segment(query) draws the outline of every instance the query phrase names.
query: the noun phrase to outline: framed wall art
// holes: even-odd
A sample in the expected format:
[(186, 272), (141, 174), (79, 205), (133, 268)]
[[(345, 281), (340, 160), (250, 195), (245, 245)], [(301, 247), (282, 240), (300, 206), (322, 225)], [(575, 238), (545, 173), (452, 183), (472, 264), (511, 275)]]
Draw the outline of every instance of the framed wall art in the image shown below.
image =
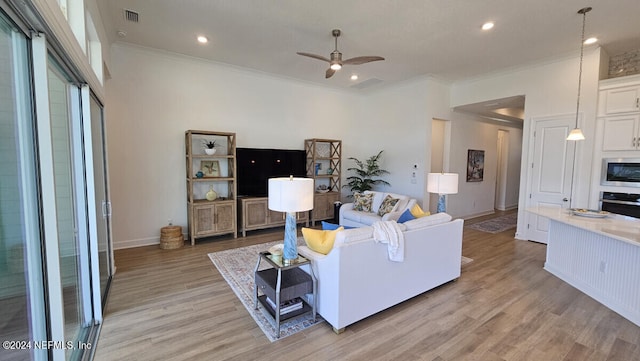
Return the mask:
[(220, 175), (220, 168), (219, 161), (217, 160), (204, 160), (200, 162), (200, 168), (204, 175), (204, 177), (219, 177)]
[(467, 170), (467, 182), (479, 182), (483, 181), (484, 165), (484, 150), (474, 150), (468, 149)]

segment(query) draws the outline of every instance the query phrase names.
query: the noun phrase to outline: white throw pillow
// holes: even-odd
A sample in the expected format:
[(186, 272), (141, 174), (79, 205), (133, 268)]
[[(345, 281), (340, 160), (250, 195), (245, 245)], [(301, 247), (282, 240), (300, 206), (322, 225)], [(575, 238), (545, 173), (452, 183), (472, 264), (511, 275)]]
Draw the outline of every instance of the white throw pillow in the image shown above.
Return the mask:
[(432, 215), (422, 217), (405, 222), (404, 223), (408, 230), (413, 230), (431, 226), (451, 221), (452, 217), (448, 214), (444, 213), (437, 213)]

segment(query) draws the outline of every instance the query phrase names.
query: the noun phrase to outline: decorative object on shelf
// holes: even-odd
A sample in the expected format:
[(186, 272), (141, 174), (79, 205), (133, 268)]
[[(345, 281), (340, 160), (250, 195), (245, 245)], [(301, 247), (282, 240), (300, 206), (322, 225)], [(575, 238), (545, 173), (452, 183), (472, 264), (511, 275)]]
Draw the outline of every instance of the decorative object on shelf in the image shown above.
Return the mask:
[(445, 212), (446, 208), (445, 204), (447, 200), (445, 198), (446, 194), (454, 194), (458, 193), (458, 174), (454, 173), (429, 173), (427, 179), (427, 191), (431, 193), (435, 193), (439, 194), (437, 209), (437, 213)]
[(215, 160), (204, 160), (200, 162), (200, 167), (203, 172), (205, 177), (219, 177), (220, 175), (220, 170), (219, 161)]
[(286, 212), (285, 226), (284, 249), (283, 254), (284, 264), (288, 265), (298, 257), (297, 248), (296, 212), (310, 211), (313, 208), (314, 180), (309, 178), (295, 178), (291, 176), (287, 178), (272, 178), (268, 180), (268, 208), (275, 211)]
[(575, 128), (571, 131), (566, 139), (574, 141), (580, 140), (584, 140), (585, 138), (581, 130), (578, 126), (580, 103), (581, 83), (583, 62), (584, 46), (585, 39), (584, 39), (586, 19), (586, 14), (593, 9), (590, 7), (586, 7), (579, 10), (577, 13), (583, 15), (581, 45), (579, 67), (578, 87), (577, 96), (576, 115), (575, 122)]
[(204, 149), (206, 154), (209, 155), (214, 155), (216, 152), (216, 141), (214, 140), (203, 140), (203, 143), (205, 147)]
[(351, 167), (346, 170), (354, 172), (356, 174), (345, 178), (349, 182), (342, 187), (347, 187), (354, 193), (358, 192), (360, 193), (372, 189), (374, 185), (385, 185), (390, 186), (390, 183), (382, 179), (374, 179), (374, 177), (379, 177), (386, 174), (391, 174), (386, 170), (382, 169), (379, 164), (380, 158), (384, 150), (381, 150), (378, 154), (370, 157), (365, 162), (353, 157), (349, 157), (348, 159), (352, 160), (356, 163), (356, 167)]
[(315, 175), (319, 175), (321, 173), (319, 172), (322, 167), (321, 163), (316, 163), (315, 166)]
[(209, 190), (206, 194), (205, 196), (207, 200), (212, 201), (216, 199), (217, 198), (217, 194), (214, 190), (213, 187), (213, 185), (211, 185)]
[(327, 175), (331, 175), (333, 174), (333, 170), (332, 168), (328, 168), (326, 172)]
[(195, 173), (196, 178), (203, 178), (204, 174), (200, 169), (196, 174)]
[(468, 152), (467, 173), (466, 182), (479, 182), (483, 181), (484, 165), (484, 150), (473, 150), (469, 149)]
[(282, 258), (284, 246), (283, 244), (276, 244), (268, 249), (268, 252), (272, 255), (272, 259), (276, 262), (279, 262)]
[(321, 185), (320, 184), (317, 188), (316, 186), (316, 191), (320, 193), (325, 193), (329, 191), (330, 190), (327, 185), (323, 185), (325, 184)]

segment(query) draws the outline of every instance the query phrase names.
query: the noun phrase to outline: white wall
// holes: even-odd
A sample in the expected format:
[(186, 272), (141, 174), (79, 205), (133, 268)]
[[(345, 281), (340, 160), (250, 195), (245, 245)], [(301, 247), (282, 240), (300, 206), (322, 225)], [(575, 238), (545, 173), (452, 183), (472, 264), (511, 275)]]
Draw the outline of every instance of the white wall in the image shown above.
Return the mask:
[[(493, 213), (495, 204), (495, 189), (497, 177), (497, 163), (498, 157), (497, 152), (498, 130), (505, 130), (509, 132), (509, 147), (508, 174), (506, 186), (507, 192), (506, 203), (509, 208), (518, 204), (520, 161), (522, 138), (522, 129), (503, 126), (484, 121), (472, 116), (460, 113), (452, 113), (452, 119), (451, 154), (450, 171), (459, 174), (459, 185), (458, 194), (447, 196), (447, 212), (463, 218), (469, 218), (480, 215)], [(466, 182), (467, 153), (469, 149), (485, 151), (485, 164), (483, 182)]]
[[(575, 114), (577, 90), (579, 57), (573, 57), (542, 63), (519, 69), (514, 69), (480, 78), (454, 84), (451, 89), (451, 105), (455, 106), (518, 95), (525, 95), (525, 117), (523, 130), (522, 157), (520, 187), (518, 227), (515, 238), (526, 239), (526, 214), (524, 210), (526, 203), (528, 172), (530, 164), (528, 157), (532, 150), (531, 118), (558, 115)], [(578, 143), (577, 148), (576, 170), (574, 188), (574, 198), (576, 206), (586, 208), (590, 200), (589, 182), (592, 171), (591, 167), (595, 134), (595, 121), (599, 73), (600, 74), (601, 48), (585, 50), (582, 80), (582, 88), (580, 112), (583, 120), (580, 125), (587, 140)]]
[[(385, 156), (382, 166), (391, 172), (387, 179), (392, 186), (380, 189), (405, 194), (417, 199), (419, 204), (428, 199), (426, 191), (426, 175), (430, 170), (431, 122), (434, 117), (445, 118), (449, 116), (448, 101), (449, 86), (433, 79), (425, 77), (388, 87), (366, 96), (361, 118), (363, 121), (361, 129), (366, 136), (356, 143), (353, 153), (364, 158), (363, 149), (385, 149)], [(417, 165), (416, 177), (412, 178), (414, 164)]]
[[(107, 123), (114, 248), (121, 248), (158, 243), (159, 229), (171, 220), (177, 225), (187, 226), (184, 163), (184, 131), (188, 129), (214, 130), (236, 132), (238, 147), (260, 147), (302, 149), (305, 138), (333, 138), (343, 140), (343, 185), (347, 168), (354, 165), (347, 157), (365, 159), (384, 149), (381, 165), (392, 173), (386, 178), (392, 185), (383, 189), (412, 196), (421, 201), (426, 193), (425, 175), (431, 165), (429, 156), (432, 117), (445, 118), (449, 116), (449, 85), (427, 78), (416, 79), (364, 94), (330, 88), (164, 52), (115, 43), (111, 50), (111, 78), (106, 84), (108, 101), (105, 115)], [(414, 163), (419, 165), (415, 184), (411, 178)], [(349, 192), (343, 189), (343, 201)]]

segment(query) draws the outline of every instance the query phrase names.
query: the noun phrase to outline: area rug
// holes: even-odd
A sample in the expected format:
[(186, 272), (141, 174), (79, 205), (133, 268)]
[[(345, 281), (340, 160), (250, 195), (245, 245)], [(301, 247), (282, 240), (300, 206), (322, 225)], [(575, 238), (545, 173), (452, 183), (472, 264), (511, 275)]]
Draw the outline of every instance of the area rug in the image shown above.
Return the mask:
[[(275, 244), (282, 243), (282, 241), (278, 241), (217, 252), (208, 254), (210, 259), (230, 286), (236, 295), (268, 339), (272, 342), (279, 340), (274, 337), (275, 333), (275, 321), (260, 304), (258, 310), (254, 309), (254, 274), (259, 252), (265, 251)], [(281, 322), (280, 327), (280, 339), (287, 337), (324, 321), (319, 314), (314, 323), (312, 312), (307, 313)], [(262, 261), (260, 269), (268, 268), (268, 262)]]
[(480, 231), (494, 234), (502, 232), (512, 228), (515, 228), (517, 224), (517, 213), (514, 213), (502, 216), (492, 219), (480, 222), (466, 226), (468, 228), (474, 229)]

